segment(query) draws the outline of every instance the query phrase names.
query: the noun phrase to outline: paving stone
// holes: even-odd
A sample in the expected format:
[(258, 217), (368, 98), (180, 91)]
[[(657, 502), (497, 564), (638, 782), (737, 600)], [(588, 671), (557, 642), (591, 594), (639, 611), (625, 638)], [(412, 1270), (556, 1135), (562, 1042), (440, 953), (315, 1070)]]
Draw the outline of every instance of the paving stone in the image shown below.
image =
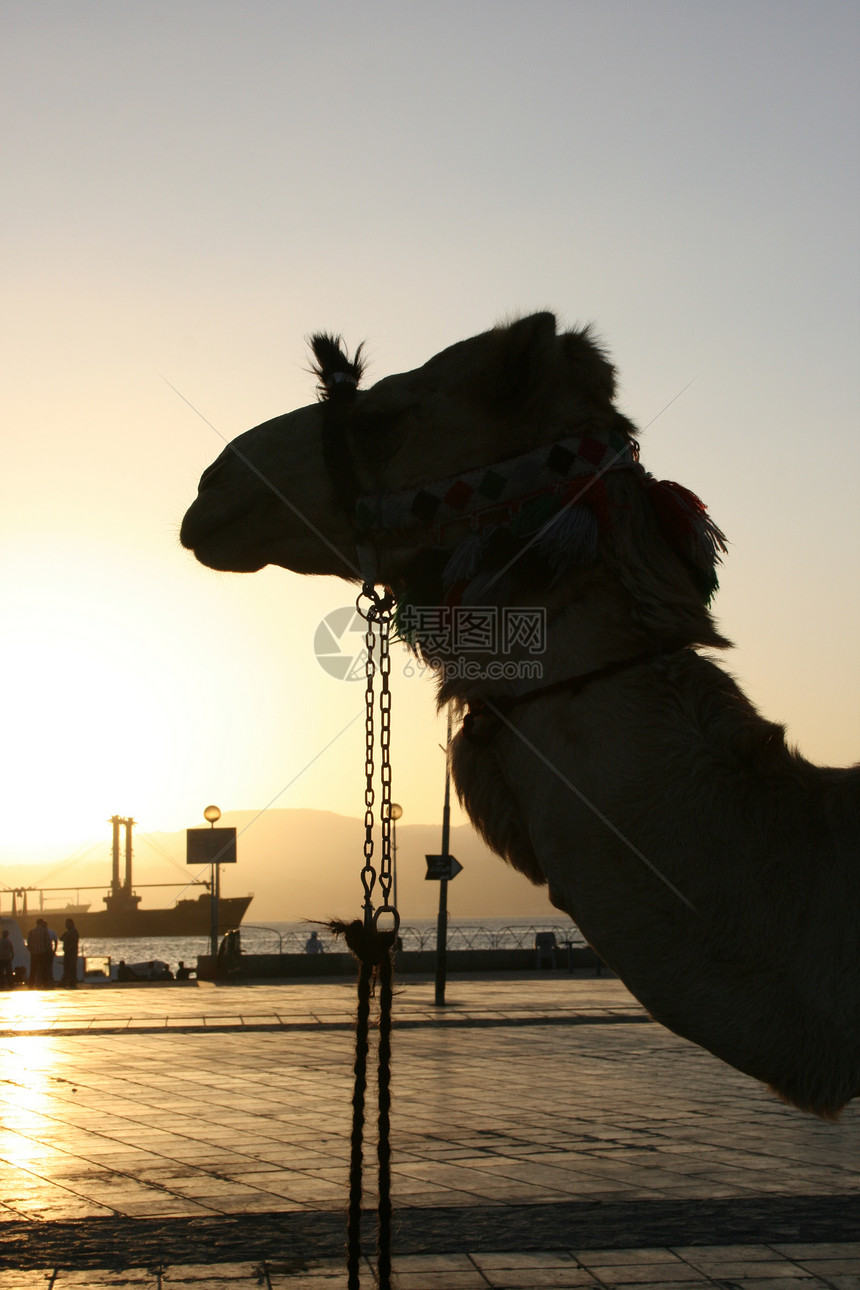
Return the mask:
[(172, 1265), (166, 1268), (160, 1276), (163, 1288), (174, 1287), (178, 1290), (184, 1286), (199, 1290), (201, 1283), (216, 1286), (221, 1290), (228, 1286), (264, 1286), (266, 1282), (266, 1274), (264, 1266), (261, 1262), (205, 1264), (190, 1264)]
[(719, 1279), (715, 1282), (709, 1280), (707, 1284), (715, 1284), (725, 1290), (811, 1290), (818, 1287), (825, 1287), (830, 1290), (830, 1283), (819, 1280), (809, 1274), (796, 1269), (787, 1268), (775, 1276), (723, 1279)]
[(587, 1271), (601, 1284), (612, 1287), (617, 1286), (637, 1285), (666, 1286), (679, 1282), (695, 1279), (696, 1270), (681, 1261), (673, 1261), (668, 1258), (663, 1261), (638, 1262), (634, 1259), (622, 1264), (586, 1264)]
[[(321, 1260), (310, 1265), (301, 1260), (294, 1264), (287, 1265), (276, 1262), (266, 1262), (265, 1267), (272, 1290), (332, 1290), (336, 1286), (338, 1290), (344, 1290), (346, 1283), (346, 1275), (344, 1257), (334, 1260)], [(361, 1279), (369, 1285), (373, 1285), (373, 1270), (368, 1260), (362, 1259), (360, 1266)]]
[(417, 1271), (399, 1273), (393, 1278), (396, 1290), (487, 1290), (488, 1281), (473, 1267), (469, 1270)]
[(78, 1290), (85, 1286), (86, 1290), (95, 1285), (101, 1290), (105, 1287), (134, 1287), (138, 1290), (158, 1290), (158, 1273), (150, 1270), (142, 1269), (128, 1269), (120, 1271), (100, 1270), (73, 1271), (60, 1268), (57, 1272), (51, 1290), (63, 1290), (74, 1287)]
[(316, 1274), (312, 1271), (305, 1274), (298, 1274), (288, 1278), (272, 1276), (269, 1283), (272, 1290), (343, 1290), (346, 1283), (343, 1272), (327, 1274)]
[(647, 1248), (621, 1248), (616, 1250), (609, 1249), (601, 1250), (576, 1250), (575, 1254), (579, 1263), (587, 1267), (600, 1266), (618, 1266), (675, 1263), (682, 1262), (678, 1253), (662, 1248), (651, 1249)]
[(724, 1258), (716, 1253), (706, 1260), (698, 1260), (694, 1257), (687, 1258), (691, 1267), (706, 1274), (720, 1279), (741, 1280), (752, 1278), (764, 1279), (793, 1274), (803, 1275), (803, 1270), (785, 1260), (772, 1255), (770, 1260), (743, 1259), (731, 1254)]
[(781, 1243), (775, 1244), (773, 1248), (776, 1252), (799, 1261), (807, 1257), (836, 1258), (855, 1258), (860, 1265), (860, 1242), (843, 1242), (835, 1243), (821, 1242), (815, 1244), (793, 1243), (785, 1244)]
[(829, 1277), (846, 1274), (860, 1275), (860, 1257), (850, 1256), (839, 1258), (821, 1258), (806, 1256), (796, 1260), (799, 1266), (811, 1272), (820, 1277)]
[(538, 1269), (548, 1268), (552, 1269), (579, 1268), (579, 1261), (567, 1251), (523, 1252), (485, 1253), (472, 1254), (472, 1260), (479, 1269), (487, 1273), (508, 1269), (526, 1270), (531, 1268)]
[(476, 1263), (466, 1254), (428, 1254), (424, 1255), (405, 1255), (397, 1259), (397, 1273), (402, 1276), (408, 1273), (468, 1271), (474, 1270)]
[(539, 1290), (544, 1287), (554, 1287), (563, 1290), (588, 1290), (599, 1285), (588, 1271), (570, 1266), (565, 1268), (531, 1267), (483, 1270), (486, 1281), (493, 1290)]
[(3, 1270), (1, 1283), (4, 1290), (49, 1290), (52, 1274), (41, 1271), (15, 1271)]
[(773, 1261), (777, 1255), (782, 1259), (777, 1248), (767, 1245), (709, 1245), (673, 1247), (672, 1253), (696, 1266), (704, 1266), (710, 1262), (731, 1260), (755, 1263)]
[[(207, 1273), (193, 1279), (175, 1283), (178, 1290), (180, 1286), (187, 1287), (187, 1290), (227, 1290), (227, 1287), (238, 1286), (242, 1290), (256, 1290), (266, 1286), (266, 1282), (258, 1277), (224, 1279), (213, 1275), (211, 1268)], [(162, 1278), (161, 1286), (165, 1286), (166, 1284)]]

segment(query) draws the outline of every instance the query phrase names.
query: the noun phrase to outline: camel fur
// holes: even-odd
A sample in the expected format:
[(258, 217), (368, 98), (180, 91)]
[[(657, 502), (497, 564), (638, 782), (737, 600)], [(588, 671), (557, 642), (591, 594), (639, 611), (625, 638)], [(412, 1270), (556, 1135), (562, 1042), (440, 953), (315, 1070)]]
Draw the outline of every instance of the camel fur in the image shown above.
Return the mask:
[[(542, 679), (486, 680), (459, 665), (484, 658), (422, 641), (420, 625), (410, 639), (440, 671), (439, 701), (480, 715), (452, 743), (452, 770), (463, 806), (492, 849), (548, 893), (657, 1021), (766, 1084), (798, 1107), (832, 1118), (860, 1089), (860, 769), (817, 768), (787, 747), (782, 728), (763, 719), (732, 678), (706, 653), (729, 646), (712, 619), (700, 574), (660, 517), (651, 480), (636, 463), (635, 430), (614, 405), (614, 370), (588, 330), (558, 333), (552, 314), (536, 314), (456, 344), (416, 369), (361, 389), (362, 365), (334, 337), (313, 338), (322, 399), (240, 435), (208, 470), (182, 526), (182, 542), (214, 569), (249, 571), (268, 565), (387, 584), (404, 603), (441, 606), (465, 595), (466, 603), (541, 607), (547, 617)], [(600, 443), (625, 442), (627, 469), (609, 469), (591, 487), (594, 513), (600, 496), (599, 537), (587, 557), (549, 560), (535, 538), (514, 540), (514, 522), (484, 529), (475, 547), (479, 577), (465, 587), (445, 584), (452, 549), (469, 531), (421, 520), (395, 531), (358, 532), (351, 504), (356, 496), (385, 497), (533, 453), (581, 431)], [(627, 660), (617, 673), (509, 707), (516, 695)], [(524, 647), (503, 659), (525, 661)]]

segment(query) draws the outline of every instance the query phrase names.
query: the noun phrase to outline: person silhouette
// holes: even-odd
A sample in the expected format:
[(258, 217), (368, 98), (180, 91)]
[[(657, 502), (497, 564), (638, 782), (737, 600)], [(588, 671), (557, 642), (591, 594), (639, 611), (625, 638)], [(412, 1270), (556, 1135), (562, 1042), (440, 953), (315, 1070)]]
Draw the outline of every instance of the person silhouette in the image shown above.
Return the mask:
[(77, 988), (77, 964), (79, 948), (79, 933), (72, 918), (68, 918), (64, 921), (66, 929), (61, 938), (63, 949), (63, 970), (62, 985), (67, 988)]
[(0, 988), (9, 989), (14, 986), (14, 971), (13, 966), (15, 950), (8, 931), (4, 928), (0, 937)]
[(30, 988), (42, 988), (49, 989), (53, 987), (53, 968), (54, 946), (51, 932), (44, 918), (38, 918), (36, 924), (27, 935), (27, 947), (30, 953), (31, 963), (28, 984)]

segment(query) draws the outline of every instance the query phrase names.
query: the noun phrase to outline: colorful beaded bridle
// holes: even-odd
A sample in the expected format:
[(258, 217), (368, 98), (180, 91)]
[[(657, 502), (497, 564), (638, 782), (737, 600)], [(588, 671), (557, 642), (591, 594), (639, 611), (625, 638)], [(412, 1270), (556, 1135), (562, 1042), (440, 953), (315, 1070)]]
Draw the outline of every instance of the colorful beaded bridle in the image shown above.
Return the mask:
[(472, 603), (489, 581), (498, 582), (499, 570), (488, 569), (486, 557), (500, 532), (521, 551), (532, 548), (546, 560), (554, 577), (572, 563), (588, 563), (596, 560), (599, 537), (612, 526), (612, 513), (605, 482), (606, 475), (622, 470), (635, 472), (652, 506), (662, 534), (685, 565), (706, 605), (718, 589), (716, 568), (726, 548), (725, 537), (697, 496), (674, 481), (657, 480), (639, 464), (637, 443), (614, 430), (604, 437), (582, 433), (568, 436), (521, 455), (478, 467), (439, 481), (396, 492), (361, 495), (341, 411), (351, 407), (362, 371), (359, 349), (351, 362), (343, 353), (336, 337), (315, 337), (321, 391), (327, 406), (323, 433), (326, 464), (341, 505), (351, 514), (364, 580), (375, 580), (378, 547), (413, 536), (420, 547), (447, 553), (442, 579), (444, 596)]
[(425, 533), (424, 544), (450, 553), (442, 576), (445, 594), (457, 587), (457, 598), (472, 602), (479, 591), (484, 556), (494, 533), (504, 529), (524, 548), (534, 546), (556, 573), (572, 562), (587, 563), (596, 559), (599, 537), (611, 527), (612, 515), (604, 477), (621, 469), (636, 473), (655, 512), (663, 534), (687, 567), (707, 604), (717, 589), (716, 566), (726, 548), (724, 535), (710, 518), (703, 503), (692, 492), (673, 482), (656, 480), (639, 464), (637, 446), (613, 431), (606, 442), (588, 434), (572, 435), (522, 455), (410, 490), (358, 497), (354, 513), (359, 547), (404, 537), (419, 528)]

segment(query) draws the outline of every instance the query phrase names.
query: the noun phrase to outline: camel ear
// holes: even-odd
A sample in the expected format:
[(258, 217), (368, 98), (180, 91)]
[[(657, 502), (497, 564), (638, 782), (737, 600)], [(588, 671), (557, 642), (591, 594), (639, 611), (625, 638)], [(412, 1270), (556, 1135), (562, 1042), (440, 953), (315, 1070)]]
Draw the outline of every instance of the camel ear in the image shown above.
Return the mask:
[(499, 381), (496, 393), (513, 405), (521, 405), (531, 395), (543, 386), (547, 371), (551, 363), (556, 341), (556, 318), (551, 312), (540, 312), (515, 321), (501, 334), (502, 346)]
[(612, 402), (616, 392), (615, 369), (596, 340), (590, 327), (567, 333), (562, 338), (565, 356), (577, 389), (587, 396), (599, 402)]
[(318, 333), (311, 336), (309, 343), (315, 360), (311, 370), (318, 380), (318, 392), (321, 399), (335, 398), (339, 400), (353, 396), (365, 370), (362, 356), (363, 344), (359, 344), (352, 358), (348, 356), (342, 337), (326, 333)]

